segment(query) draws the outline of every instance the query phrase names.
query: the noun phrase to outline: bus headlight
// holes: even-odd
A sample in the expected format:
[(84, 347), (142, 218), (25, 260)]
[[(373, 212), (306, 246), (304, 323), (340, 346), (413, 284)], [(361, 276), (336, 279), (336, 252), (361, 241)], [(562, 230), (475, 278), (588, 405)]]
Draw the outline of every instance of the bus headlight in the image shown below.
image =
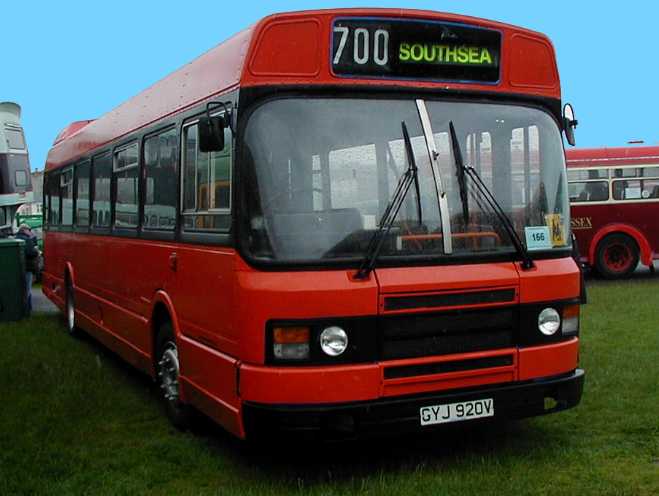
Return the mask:
[(339, 356), (347, 349), (348, 343), (348, 337), (346, 332), (341, 327), (335, 326), (324, 328), (320, 335), (320, 347), (325, 354), (329, 356)]
[(559, 313), (554, 308), (548, 307), (541, 311), (538, 317), (538, 327), (541, 332), (545, 335), (550, 336), (554, 335), (559, 328), (560, 328), (561, 320)]

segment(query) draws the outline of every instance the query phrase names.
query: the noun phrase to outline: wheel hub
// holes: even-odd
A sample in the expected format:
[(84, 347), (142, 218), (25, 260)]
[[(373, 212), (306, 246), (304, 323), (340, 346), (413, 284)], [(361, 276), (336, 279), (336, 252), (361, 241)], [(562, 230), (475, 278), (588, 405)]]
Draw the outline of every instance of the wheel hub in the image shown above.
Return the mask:
[(170, 342), (166, 345), (160, 361), (158, 362), (159, 372), (158, 372), (164, 396), (168, 401), (177, 402), (179, 397), (178, 381), (179, 375), (179, 365), (178, 354), (176, 345)]
[(631, 262), (632, 257), (629, 248), (623, 244), (613, 244), (608, 247), (605, 252), (605, 260), (607, 265), (612, 269), (616, 271), (623, 271), (627, 269)]

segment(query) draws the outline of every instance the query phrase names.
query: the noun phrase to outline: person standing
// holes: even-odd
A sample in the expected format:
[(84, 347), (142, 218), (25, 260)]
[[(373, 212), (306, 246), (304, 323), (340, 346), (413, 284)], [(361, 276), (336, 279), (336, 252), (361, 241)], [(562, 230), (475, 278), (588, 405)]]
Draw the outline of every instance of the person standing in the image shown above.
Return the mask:
[(36, 244), (36, 238), (32, 235), (30, 227), (26, 224), (21, 224), (15, 237), (17, 239), (24, 241), (24, 247), (26, 271), (25, 273), (26, 293), (26, 313), (28, 317), (31, 313), (32, 309), (32, 304), (31, 291), (33, 279), (38, 270), (39, 251)]

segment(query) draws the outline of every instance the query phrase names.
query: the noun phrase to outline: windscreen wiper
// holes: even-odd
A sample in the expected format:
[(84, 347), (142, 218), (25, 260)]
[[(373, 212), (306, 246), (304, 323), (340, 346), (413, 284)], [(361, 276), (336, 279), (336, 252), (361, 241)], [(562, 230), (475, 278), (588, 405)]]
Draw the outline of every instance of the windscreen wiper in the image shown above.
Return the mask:
[[(450, 120), (449, 127), (453, 152), (456, 163), (456, 167), (469, 176), (480, 193), (485, 199), (494, 213), (499, 219), (510, 238), (515, 248), (522, 260), (521, 266), (523, 270), (528, 270), (534, 267), (535, 265), (529, 254), (528, 250), (516, 231), (509, 217), (504, 211), (494, 196), (484, 183), (480, 176), (474, 168), (470, 166), (465, 166), (463, 162), (461, 151), (453, 123)], [(466, 196), (466, 191), (461, 183), (461, 199), (463, 190)], [(465, 204), (463, 201), (463, 209)]]
[(467, 186), (466, 187), (465, 178), (464, 164), (461, 149), (459, 145), (452, 121), (449, 122), (451, 143), (456, 167), (456, 174), (462, 206), (462, 212), (465, 226), (468, 226), (469, 222), (469, 212)]
[(406, 172), (402, 175), (381, 219), (379, 226), (370, 239), (366, 252), (365, 258), (355, 276), (358, 279), (365, 279), (373, 269), (376, 261), (385, 239), (388, 234), (403, 203), (410, 186), (414, 181), (417, 195), (417, 214), (420, 225), (422, 222), (420, 192), (418, 180), (418, 171), (407, 127), (404, 121), (401, 123), (408, 165)]

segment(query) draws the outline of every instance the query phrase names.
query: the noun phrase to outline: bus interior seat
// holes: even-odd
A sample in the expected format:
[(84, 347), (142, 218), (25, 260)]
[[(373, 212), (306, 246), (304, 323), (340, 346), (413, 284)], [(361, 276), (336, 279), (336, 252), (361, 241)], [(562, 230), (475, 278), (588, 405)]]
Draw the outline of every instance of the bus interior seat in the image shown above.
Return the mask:
[(310, 212), (288, 213), (275, 213), (272, 217), (273, 230), (276, 235), (276, 244), (281, 256), (285, 258), (315, 258), (320, 256), (351, 233), (363, 229), (362, 216), (357, 208), (343, 208)]

